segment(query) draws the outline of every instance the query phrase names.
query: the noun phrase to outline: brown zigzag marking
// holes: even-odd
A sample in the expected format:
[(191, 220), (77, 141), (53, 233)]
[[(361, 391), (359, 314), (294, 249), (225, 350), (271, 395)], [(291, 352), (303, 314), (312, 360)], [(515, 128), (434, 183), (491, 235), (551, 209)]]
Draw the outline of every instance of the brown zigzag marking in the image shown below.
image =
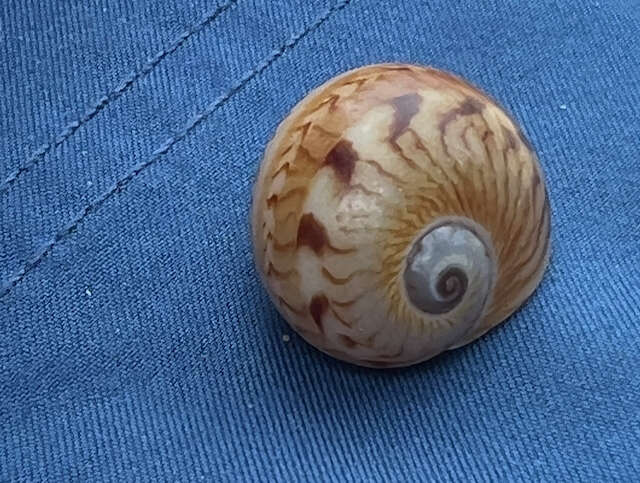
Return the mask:
[(267, 207), (271, 208), (275, 204), (282, 202), (294, 196), (298, 195), (302, 195), (306, 194), (306, 187), (300, 186), (290, 190), (284, 194), (279, 196), (276, 194), (271, 195), (266, 201), (267, 203)]
[[(375, 191), (371, 190), (367, 188), (362, 184), (358, 183), (350, 186), (350, 190), (353, 191), (360, 191), (367, 195), (372, 196), (382, 197), (383, 196), (379, 193)], [(357, 219), (355, 218), (362, 217), (368, 217), (368, 215), (353, 215), (352, 218)]]
[(296, 244), (294, 240), (290, 241), (286, 243), (280, 243), (273, 235), (270, 231), (267, 234), (266, 240), (271, 242), (273, 248), (277, 251), (288, 251), (295, 248)]
[(272, 175), (271, 178), (272, 180), (276, 178), (280, 172), (284, 171), (288, 176), (290, 168), (290, 162), (286, 162), (278, 168)]
[(512, 149), (510, 150), (516, 151), (518, 146), (517, 140), (512, 131), (508, 129), (503, 125), (502, 124), (501, 128), (507, 142), (507, 149)]
[(322, 321), (323, 316), (327, 309), (328, 305), (328, 299), (324, 294), (320, 293), (321, 294), (317, 294), (311, 299), (309, 307), (309, 311), (320, 332), (324, 334), (323, 319)]
[(390, 142), (395, 143), (400, 136), (407, 130), (414, 116), (419, 112), (422, 101), (422, 98), (416, 93), (412, 93), (393, 98), (389, 101), (394, 110), (394, 117), (389, 138)]
[(327, 235), (325, 227), (317, 221), (313, 214), (309, 213), (303, 215), (298, 225), (297, 240), (297, 246), (309, 246), (316, 254), (320, 254), (327, 242)]
[(394, 181), (395, 183), (404, 184), (404, 181), (400, 178), (384, 169), (377, 161), (373, 160), (365, 160), (363, 162), (375, 168), (377, 172), (381, 175), (386, 177)]
[(340, 100), (340, 96), (336, 95), (331, 95), (320, 103), (313, 112), (315, 112), (327, 104), (329, 104), (329, 112), (332, 112), (336, 110), (338, 101)]
[(291, 305), (281, 296), (279, 296), (278, 299), (279, 303), (287, 308), (296, 315), (301, 316), (305, 315), (305, 314), (304, 310), (298, 309), (297, 309)]
[(339, 248), (334, 246), (330, 243), (326, 229), (322, 223), (318, 221), (312, 213), (306, 213), (301, 218), (298, 226), (297, 237), (297, 247), (307, 246), (313, 250), (317, 255), (321, 255), (325, 247), (331, 251), (338, 254), (345, 254), (352, 253), (358, 249), (354, 248)]
[(355, 89), (351, 95), (355, 94), (363, 85), (367, 83), (368, 79), (368, 77), (364, 77), (366, 78), (361, 78), (344, 83), (343, 86), (347, 86), (355, 84), (357, 84), (356, 88)]
[(344, 319), (333, 307), (330, 307), (330, 309), (335, 318), (343, 325), (347, 327), (351, 328), (352, 324)]
[(352, 273), (344, 278), (337, 277), (327, 270), (326, 267), (322, 267), (322, 274), (334, 284), (337, 285), (345, 285), (355, 278), (357, 275), (361, 275), (365, 273), (372, 273), (377, 274), (380, 272), (375, 272), (372, 270), (366, 269), (358, 270)]
[(341, 137), (341, 134), (332, 132), (318, 124), (314, 124), (312, 128), (327, 136), (333, 138), (337, 138)]
[(349, 185), (358, 157), (358, 153), (354, 150), (351, 142), (346, 140), (340, 140), (328, 153), (325, 159), (325, 164), (332, 167), (338, 179), (342, 181), (345, 184)]
[(348, 348), (352, 348), (359, 344), (359, 343), (350, 337), (346, 335), (340, 334), (339, 337), (343, 345), (347, 347)]
[(290, 278), (293, 275), (297, 275), (298, 273), (296, 269), (292, 269), (287, 271), (281, 271), (277, 270), (273, 264), (270, 261), (266, 275), (270, 276), (274, 275), (277, 278), (281, 280)]
[(312, 125), (312, 121), (308, 121), (308, 122), (302, 124), (295, 129), (295, 131), (302, 131), (301, 140), (302, 141), (304, 140), (308, 133)]
[(438, 126), (440, 133), (441, 140), (445, 154), (450, 156), (447, 145), (445, 141), (445, 134), (448, 125), (460, 116), (469, 116), (482, 113), (483, 109), (485, 108), (485, 104), (481, 101), (471, 97), (467, 97), (459, 106), (450, 110), (442, 116)]
[(292, 144), (291, 144), (285, 148), (285, 149), (280, 152), (279, 157), (283, 157), (284, 156), (292, 149), (294, 145)]

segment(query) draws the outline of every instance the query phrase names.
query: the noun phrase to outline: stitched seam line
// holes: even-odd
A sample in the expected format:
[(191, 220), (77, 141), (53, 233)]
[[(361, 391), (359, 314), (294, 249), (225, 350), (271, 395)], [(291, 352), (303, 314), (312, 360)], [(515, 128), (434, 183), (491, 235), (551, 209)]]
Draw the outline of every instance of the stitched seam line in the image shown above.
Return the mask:
[(0, 299), (4, 298), (27, 274), (37, 267), (59, 242), (74, 233), (85, 218), (97, 210), (111, 197), (125, 188), (128, 183), (140, 173), (155, 163), (161, 156), (165, 154), (178, 142), (184, 138), (196, 127), (204, 121), (256, 77), (270, 66), (286, 52), (296, 46), (300, 41), (326, 21), (331, 15), (347, 6), (352, 0), (342, 0), (330, 7), (311, 24), (303, 30), (294, 35), (279, 48), (275, 50), (236, 82), (229, 89), (192, 118), (177, 134), (169, 138), (154, 151), (149, 159), (137, 165), (110, 188), (87, 205), (46, 244), (29, 260), (23, 263), (23, 267), (12, 275), (5, 283), (0, 291)]
[(240, 0), (230, 0), (204, 16), (196, 23), (173, 40), (169, 47), (159, 52), (151, 58), (138, 70), (131, 73), (120, 82), (117, 87), (99, 99), (83, 113), (81, 117), (65, 126), (60, 133), (46, 144), (39, 147), (27, 160), (24, 164), (12, 171), (0, 185), (0, 194), (7, 192), (12, 184), (28, 171), (40, 162), (44, 157), (48, 153), (71, 137), (80, 127), (93, 118), (113, 101), (117, 99), (136, 83), (135, 82), (149, 74), (156, 67), (168, 56), (174, 52), (192, 36), (214, 21), (223, 13)]

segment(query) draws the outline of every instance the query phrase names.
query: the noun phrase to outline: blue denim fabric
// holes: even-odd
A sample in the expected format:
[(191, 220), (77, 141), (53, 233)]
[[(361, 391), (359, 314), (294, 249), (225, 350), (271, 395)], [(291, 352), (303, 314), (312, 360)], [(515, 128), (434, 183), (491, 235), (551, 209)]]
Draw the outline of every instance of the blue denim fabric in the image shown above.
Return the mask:
[[(0, 10), (0, 481), (193, 480), (224, 481), (629, 480), (640, 475), (640, 4), (636, 1), (356, 0), (116, 0), (24, 2), (9, 0)], [(552, 208), (553, 262), (538, 292), (522, 310), (478, 341), (413, 368), (383, 372), (358, 368), (327, 358), (295, 336), (271, 306), (253, 267), (247, 221), (252, 183), (264, 148), (280, 120), (312, 88), (346, 69), (383, 60), (429, 64), (456, 72), (491, 93), (516, 116), (537, 149), (546, 174)]]

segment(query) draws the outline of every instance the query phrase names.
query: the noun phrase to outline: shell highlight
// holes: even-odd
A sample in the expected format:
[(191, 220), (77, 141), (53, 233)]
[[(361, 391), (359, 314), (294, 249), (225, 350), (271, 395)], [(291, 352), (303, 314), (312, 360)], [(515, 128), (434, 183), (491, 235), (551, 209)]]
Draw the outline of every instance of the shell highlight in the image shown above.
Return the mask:
[(550, 210), (542, 171), (533, 148), (510, 116), (491, 98), (458, 77), (433, 68), (398, 64), (364, 66), (333, 78), (303, 99), (280, 125), (266, 150), (254, 189), (252, 223), (255, 263), (267, 290), (282, 316), (308, 342), (334, 357), (363, 366), (394, 367), (417, 363), (476, 339), (513, 313), (533, 292), (541, 280), (550, 255)]

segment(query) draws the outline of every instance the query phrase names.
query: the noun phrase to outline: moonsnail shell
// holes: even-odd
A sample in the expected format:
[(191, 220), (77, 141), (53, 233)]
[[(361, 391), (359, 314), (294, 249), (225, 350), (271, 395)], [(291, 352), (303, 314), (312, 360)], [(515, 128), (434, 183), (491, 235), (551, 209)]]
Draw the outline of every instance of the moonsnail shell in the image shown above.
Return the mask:
[(471, 342), (512, 314), (538, 287), (548, 262), (550, 250), (550, 212), (542, 171), (533, 148), (514, 121), (494, 100), (458, 77), (436, 69), (412, 65), (384, 64), (361, 67), (338, 76), (308, 94), (281, 124), (267, 147), (254, 189), (252, 229), (256, 266), (271, 298), (287, 322), (312, 345), (337, 358), (363, 366), (389, 367), (410, 365)]

